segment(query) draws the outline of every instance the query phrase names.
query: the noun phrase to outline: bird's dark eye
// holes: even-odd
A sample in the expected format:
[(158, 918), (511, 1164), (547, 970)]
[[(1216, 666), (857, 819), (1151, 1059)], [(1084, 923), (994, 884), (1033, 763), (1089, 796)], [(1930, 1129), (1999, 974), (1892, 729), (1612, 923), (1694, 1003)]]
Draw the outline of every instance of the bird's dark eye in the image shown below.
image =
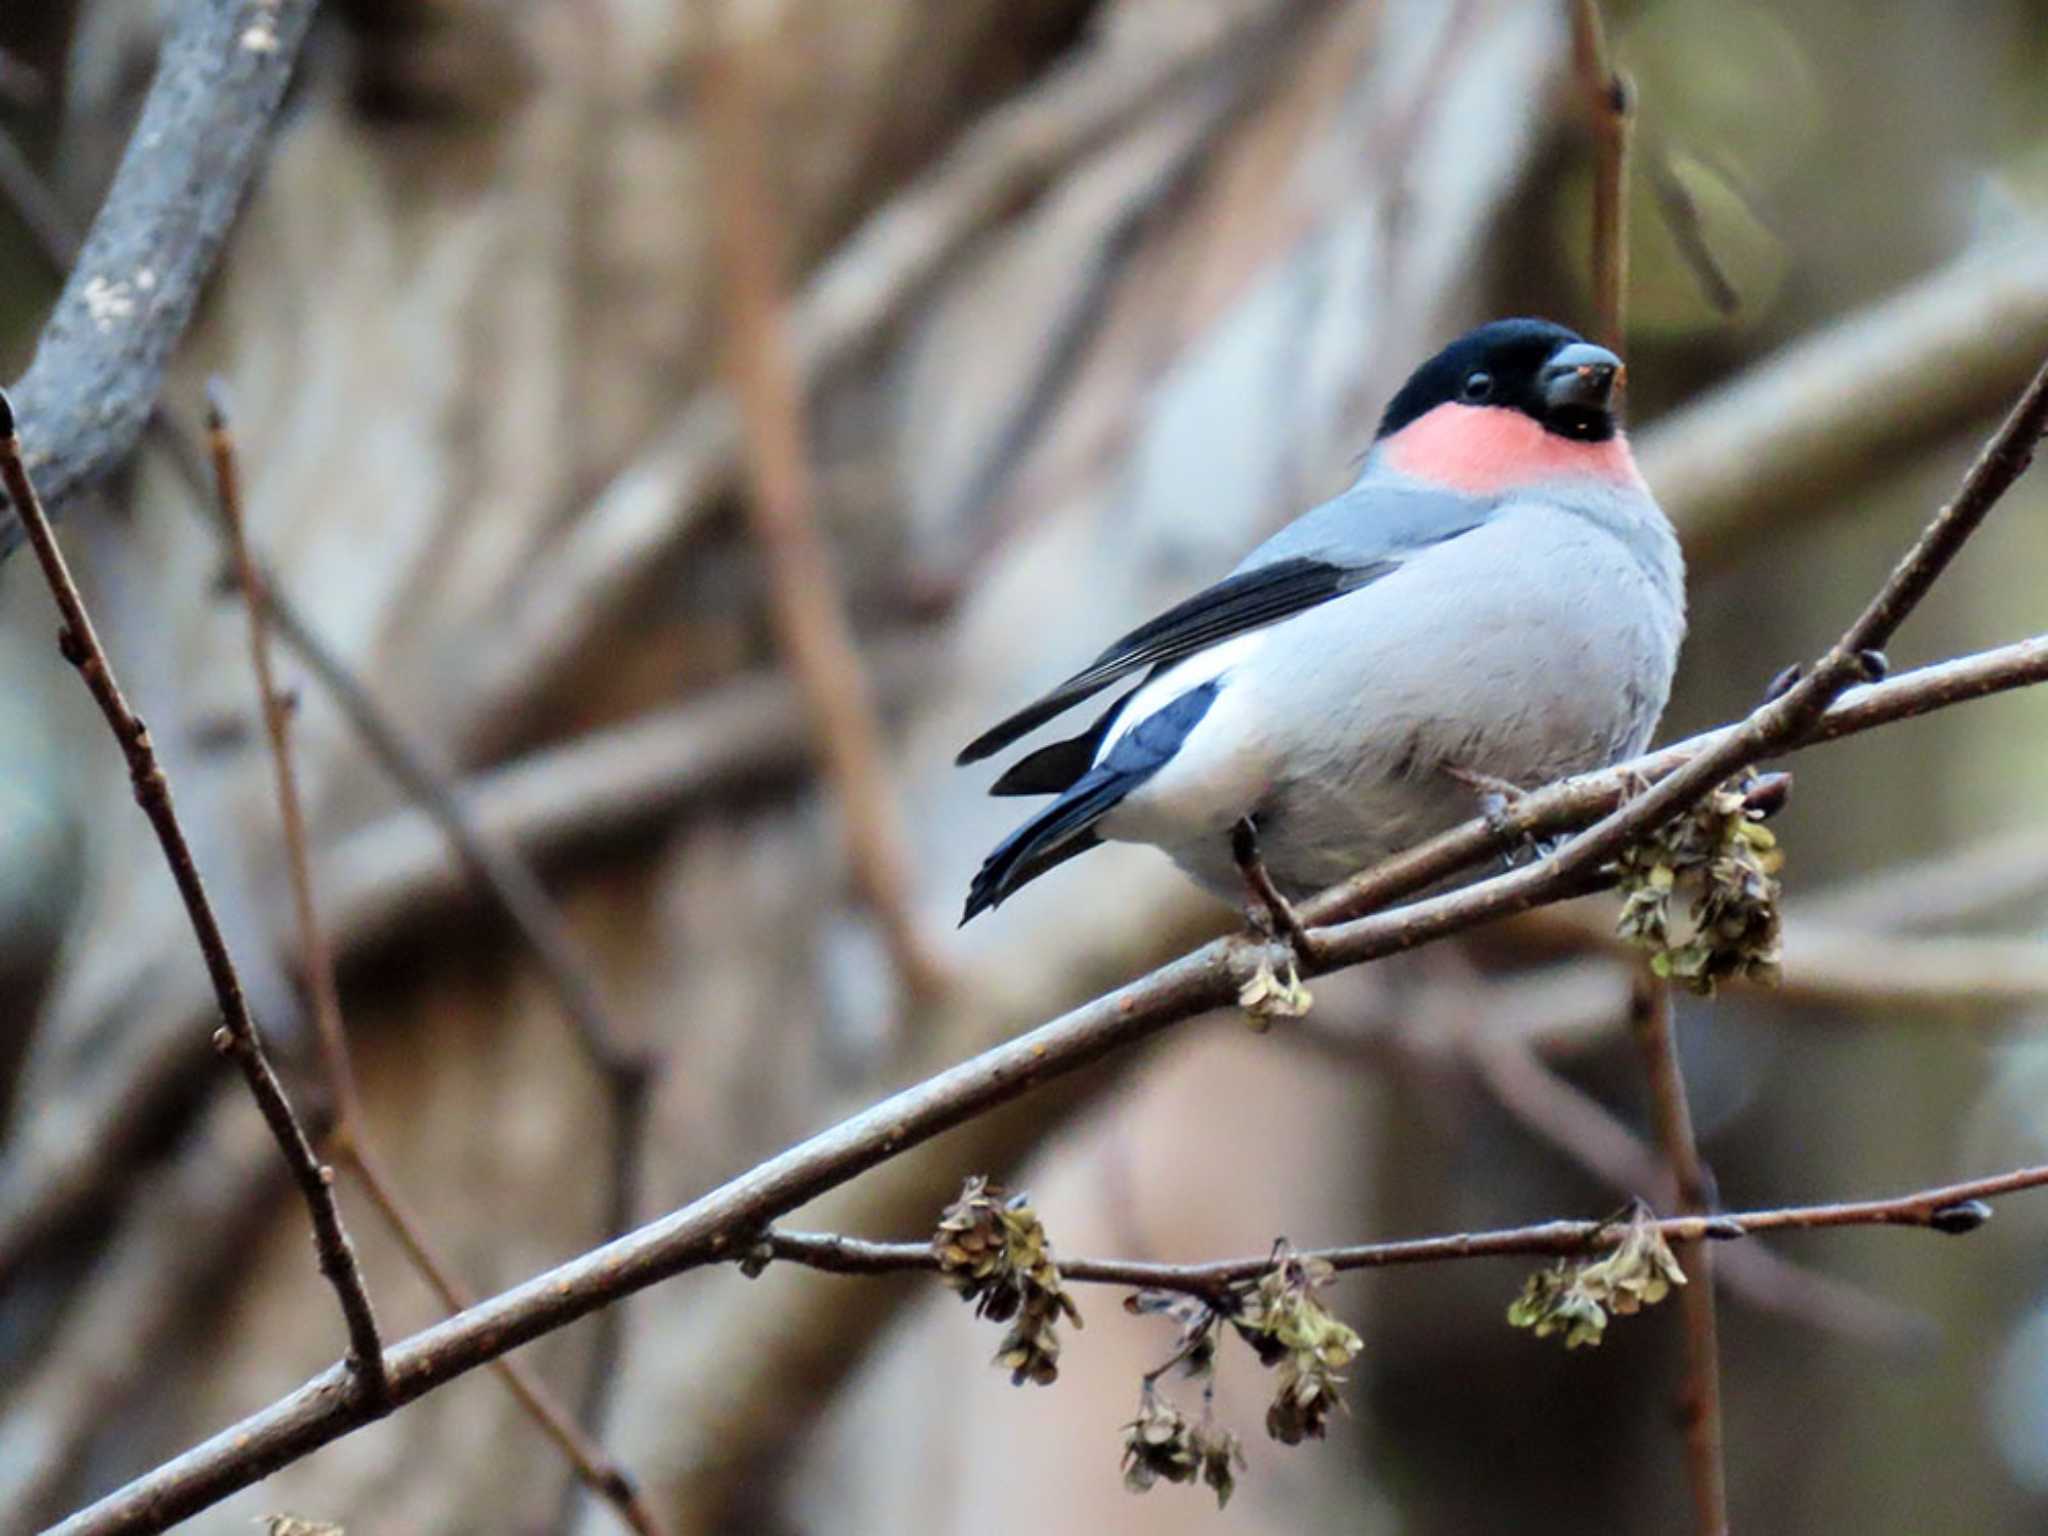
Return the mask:
[(1482, 370), (1473, 372), (1466, 377), (1462, 386), (1462, 397), (1468, 401), (1483, 401), (1491, 395), (1493, 387), (1493, 381), (1489, 373)]

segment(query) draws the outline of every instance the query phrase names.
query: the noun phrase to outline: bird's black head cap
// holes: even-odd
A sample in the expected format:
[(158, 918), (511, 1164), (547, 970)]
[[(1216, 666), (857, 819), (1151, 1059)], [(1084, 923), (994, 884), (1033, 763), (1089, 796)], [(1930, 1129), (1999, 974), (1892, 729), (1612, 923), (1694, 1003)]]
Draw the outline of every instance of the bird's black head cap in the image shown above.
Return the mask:
[(1587, 342), (1566, 327), (1542, 319), (1518, 318), (1490, 322), (1459, 337), (1415, 371), (1387, 407), (1376, 436), (1385, 438), (1444, 404), (1516, 409), (1536, 420), (1547, 430), (1580, 442), (1600, 442), (1614, 437), (1619, 419), (1614, 393), (1622, 373), (1621, 361), (1610, 352)]

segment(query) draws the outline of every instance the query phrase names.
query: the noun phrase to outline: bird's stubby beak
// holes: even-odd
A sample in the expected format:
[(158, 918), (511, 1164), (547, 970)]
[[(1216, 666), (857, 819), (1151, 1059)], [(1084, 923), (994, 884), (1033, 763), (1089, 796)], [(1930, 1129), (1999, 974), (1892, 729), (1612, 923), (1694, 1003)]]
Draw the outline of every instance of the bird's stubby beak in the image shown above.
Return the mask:
[(1542, 369), (1539, 381), (1545, 403), (1552, 410), (1571, 407), (1600, 411), (1611, 410), (1613, 393), (1623, 374), (1624, 365), (1616, 355), (1604, 348), (1580, 341), (1561, 348)]

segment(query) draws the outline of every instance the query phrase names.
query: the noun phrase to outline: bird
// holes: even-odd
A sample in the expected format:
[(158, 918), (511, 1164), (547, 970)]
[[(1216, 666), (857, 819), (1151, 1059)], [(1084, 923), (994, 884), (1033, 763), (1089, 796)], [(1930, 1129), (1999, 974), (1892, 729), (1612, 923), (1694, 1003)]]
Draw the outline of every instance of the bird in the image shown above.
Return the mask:
[(1635, 755), (1647, 745), (1667, 702), (1685, 629), (1685, 571), (1676, 535), (1633, 461), (1620, 415), (1625, 369), (1618, 355), (1549, 320), (1514, 317), (1469, 330), (1419, 366), (1389, 401), (1355, 483), (1262, 542), (1227, 576), (1113, 642), (1086, 666), (964, 747), (959, 765), (984, 760), (1112, 685), (1138, 677), (1084, 732), (1028, 753), (995, 781), (990, 794), (1056, 796), (993, 849), (970, 884), (962, 925), (1103, 840), (1153, 844), (1206, 889), (1302, 934), (1287, 905), (1524, 790)]

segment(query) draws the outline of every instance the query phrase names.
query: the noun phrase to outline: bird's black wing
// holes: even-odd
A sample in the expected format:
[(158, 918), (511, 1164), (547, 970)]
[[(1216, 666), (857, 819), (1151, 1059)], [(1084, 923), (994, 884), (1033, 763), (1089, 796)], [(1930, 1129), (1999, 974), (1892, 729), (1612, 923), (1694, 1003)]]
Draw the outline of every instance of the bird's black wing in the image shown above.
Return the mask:
[(1394, 557), (1350, 565), (1312, 557), (1292, 557), (1242, 570), (1179, 604), (1113, 643), (1090, 665), (1029, 706), (982, 734), (961, 751), (955, 762), (965, 765), (993, 754), (1085, 698), (1139, 669), (1170, 664), (1219, 642), (1265, 626), (1373, 582), (1399, 566)]

